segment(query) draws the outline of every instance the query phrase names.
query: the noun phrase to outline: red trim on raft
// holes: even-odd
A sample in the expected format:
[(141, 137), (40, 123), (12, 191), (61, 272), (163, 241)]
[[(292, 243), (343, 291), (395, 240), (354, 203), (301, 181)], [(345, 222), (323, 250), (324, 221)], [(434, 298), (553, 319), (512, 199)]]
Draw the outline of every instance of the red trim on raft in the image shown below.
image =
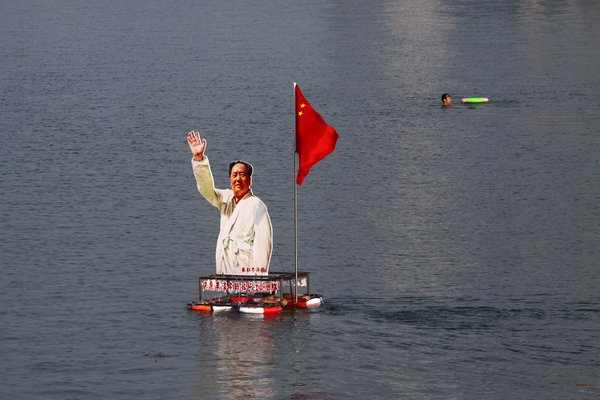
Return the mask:
[(250, 314), (262, 314), (266, 315), (282, 313), (283, 307), (279, 305), (275, 306), (268, 306), (266, 307), (262, 305), (246, 304), (248, 305), (241, 305), (239, 309), (240, 312)]

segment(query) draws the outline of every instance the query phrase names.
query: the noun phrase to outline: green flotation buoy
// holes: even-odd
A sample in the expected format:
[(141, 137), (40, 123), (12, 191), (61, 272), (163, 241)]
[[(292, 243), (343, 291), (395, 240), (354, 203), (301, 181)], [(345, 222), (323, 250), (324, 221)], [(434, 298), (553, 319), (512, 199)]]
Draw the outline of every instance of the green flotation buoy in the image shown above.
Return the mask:
[(468, 98), (463, 98), (461, 99), (461, 103), (466, 104), (483, 103), (487, 103), (489, 100), (488, 98), (482, 97), (472, 97)]

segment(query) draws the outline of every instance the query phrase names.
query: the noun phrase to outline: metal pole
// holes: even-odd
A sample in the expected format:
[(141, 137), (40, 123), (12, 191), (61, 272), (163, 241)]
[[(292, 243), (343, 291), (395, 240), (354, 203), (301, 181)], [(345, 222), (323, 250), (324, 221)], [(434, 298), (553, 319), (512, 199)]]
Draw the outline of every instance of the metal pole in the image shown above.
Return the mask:
[[(294, 132), (294, 151), (293, 155), (294, 161), (294, 172), (293, 176), (294, 194), (294, 226), (295, 248), (295, 302), (297, 302), (298, 282), (298, 215), (297, 186), (295, 177), (296, 173), (296, 151), (297, 153), (296, 144), (296, 132)], [(296, 124), (296, 101), (295, 90), (296, 84), (294, 81), (294, 127)]]

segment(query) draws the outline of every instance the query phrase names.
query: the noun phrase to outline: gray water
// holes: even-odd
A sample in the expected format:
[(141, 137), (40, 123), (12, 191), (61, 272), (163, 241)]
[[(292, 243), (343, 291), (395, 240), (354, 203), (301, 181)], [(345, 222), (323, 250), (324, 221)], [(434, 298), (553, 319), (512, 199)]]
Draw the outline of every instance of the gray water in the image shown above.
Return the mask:
[[(308, 1), (104, 0), (5, 0), (0, 7), (0, 172), (0, 399), (590, 399), (600, 397), (600, 140), (600, 50), (600, 3), (593, 1)], [(341, 135), (336, 151), (312, 170), (299, 190), (299, 266), (311, 272), (313, 290), (324, 295), (326, 303), (317, 310), (261, 319), (235, 314), (194, 314), (184, 306), (197, 297), (197, 275), (213, 272), (218, 215), (196, 192), (185, 135), (192, 128), (205, 133), (217, 185), (225, 188), (228, 161), (243, 157), (255, 165), (254, 192), (268, 205), (276, 237), (271, 270), (293, 270), (293, 81), (298, 82), (308, 100)], [(464, 107), (458, 100), (469, 95), (490, 97), (490, 104)], [(441, 109), (439, 99), (444, 91), (453, 94), (454, 106)]]

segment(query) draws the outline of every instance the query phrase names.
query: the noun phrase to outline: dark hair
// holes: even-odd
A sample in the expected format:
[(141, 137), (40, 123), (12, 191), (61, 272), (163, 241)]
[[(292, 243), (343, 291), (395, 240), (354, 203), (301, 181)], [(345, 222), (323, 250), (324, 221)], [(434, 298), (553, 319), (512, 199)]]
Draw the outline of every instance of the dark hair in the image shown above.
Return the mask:
[(229, 175), (231, 175), (232, 168), (237, 164), (242, 164), (246, 166), (247, 173), (251, 178), (253, 171), (253, 166), (249, 163), (244, 161), (238, 160), (234, 161), (232, 161), (229, 165)]
[(450, 97), (451, 99), (451, 95), (447, 93), (444, 93), (441, 97), (441, 101), (443, 101), (447, 98)]

